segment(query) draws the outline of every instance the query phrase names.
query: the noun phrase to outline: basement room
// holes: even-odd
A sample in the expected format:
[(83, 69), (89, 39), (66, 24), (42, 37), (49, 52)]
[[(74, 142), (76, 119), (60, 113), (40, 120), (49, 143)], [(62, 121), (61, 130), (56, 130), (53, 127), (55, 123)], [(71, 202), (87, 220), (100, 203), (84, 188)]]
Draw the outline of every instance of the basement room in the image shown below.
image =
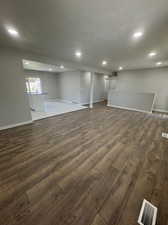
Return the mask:
[(0, 2), (0, 225), (168, 225), (168, 0), (162, 0), (106, 0), (102, 1), (96, 0), (49, 0), (45, 1), (35, 0), (6, 0)]

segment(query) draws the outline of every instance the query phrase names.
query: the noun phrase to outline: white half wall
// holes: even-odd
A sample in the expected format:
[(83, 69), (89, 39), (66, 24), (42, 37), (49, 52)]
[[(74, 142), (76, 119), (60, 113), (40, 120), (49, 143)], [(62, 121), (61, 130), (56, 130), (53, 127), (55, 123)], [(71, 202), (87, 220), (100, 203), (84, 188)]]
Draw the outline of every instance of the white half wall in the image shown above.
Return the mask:
[(156, 93), (156, 99), (154, 107), (155, 110), (159, 110), (168, 111), (168, 68), (164, 67), (166, 68), (147, 69), (130, 71), (125, 71), (119, 72), (117, 79), (116, 91), (124, 91), (135, 92)]

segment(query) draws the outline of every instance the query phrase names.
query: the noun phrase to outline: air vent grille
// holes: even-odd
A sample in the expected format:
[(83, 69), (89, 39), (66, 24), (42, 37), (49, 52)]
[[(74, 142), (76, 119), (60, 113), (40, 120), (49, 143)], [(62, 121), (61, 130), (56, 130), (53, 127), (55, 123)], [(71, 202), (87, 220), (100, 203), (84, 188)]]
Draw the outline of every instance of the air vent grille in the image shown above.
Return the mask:
[(168, 140), (168, 133), (166, 133), (162, 132), (162, 137), (167, 138)]
[(155, 225), (156, 223), (157, 212), (157, 208), (149, 202), (148, 201), (144, 199), (142, 205), (138, 220), (138, 223), (141, 225)]

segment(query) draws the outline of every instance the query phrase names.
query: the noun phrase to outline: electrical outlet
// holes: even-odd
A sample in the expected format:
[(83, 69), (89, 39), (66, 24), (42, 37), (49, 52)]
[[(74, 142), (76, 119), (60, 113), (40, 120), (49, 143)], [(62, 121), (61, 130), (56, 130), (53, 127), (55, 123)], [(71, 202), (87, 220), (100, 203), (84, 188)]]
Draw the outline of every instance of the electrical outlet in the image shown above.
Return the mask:
[(164, 133), (163, 131), (162, 136), (163, 138), (167, 138), (168, 140), (168, 133)]

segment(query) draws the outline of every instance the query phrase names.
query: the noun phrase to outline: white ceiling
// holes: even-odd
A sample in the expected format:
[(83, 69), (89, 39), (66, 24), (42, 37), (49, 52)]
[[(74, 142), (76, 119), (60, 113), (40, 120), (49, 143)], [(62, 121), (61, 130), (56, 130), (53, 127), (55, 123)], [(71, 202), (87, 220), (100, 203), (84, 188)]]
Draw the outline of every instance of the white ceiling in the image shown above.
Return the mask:
[(23, 62), (23, 67), (26, 71), (27, 70), (42, 71), (54, 73), (65, 72), (70, 71), (74, 71), (73, 69), (67, 68), (61, 68), (61, 65), (55, 66), (57, 65), (51, 65), (35, 61), (32, 61), (24, 59), (22, 62)]
[[(4, 0), (0, 6), (0, 44), (4, 46), (14, 46), (23, 49), (29, 50), (59, 59), (77, 63), (83, 65), (101, 68), (101, 64), (102, 60), (108, 60), (107, 70), (115, 70), (121, 65), (124, 69), (147, 68), (155, 67), (156, 61), (163, 61), (162, 66), (166, 66), (168, 61), (168, 0), (77, 0)], [(11, 26), (18, 30), (19, 34), (19, 38), (12, 38), (5, 30), (6, 26)], [(137, 40), (133, 40), (132, 36), (135, 31), (144, 31), (144, 36)], [(77, 60), (74, 54), (75, 50), (81, 50), (83, 54), (82, 58)], [(149, 52), (154, 50), (158, 52), (157, 56), (150, 58), (147, 56)]]

